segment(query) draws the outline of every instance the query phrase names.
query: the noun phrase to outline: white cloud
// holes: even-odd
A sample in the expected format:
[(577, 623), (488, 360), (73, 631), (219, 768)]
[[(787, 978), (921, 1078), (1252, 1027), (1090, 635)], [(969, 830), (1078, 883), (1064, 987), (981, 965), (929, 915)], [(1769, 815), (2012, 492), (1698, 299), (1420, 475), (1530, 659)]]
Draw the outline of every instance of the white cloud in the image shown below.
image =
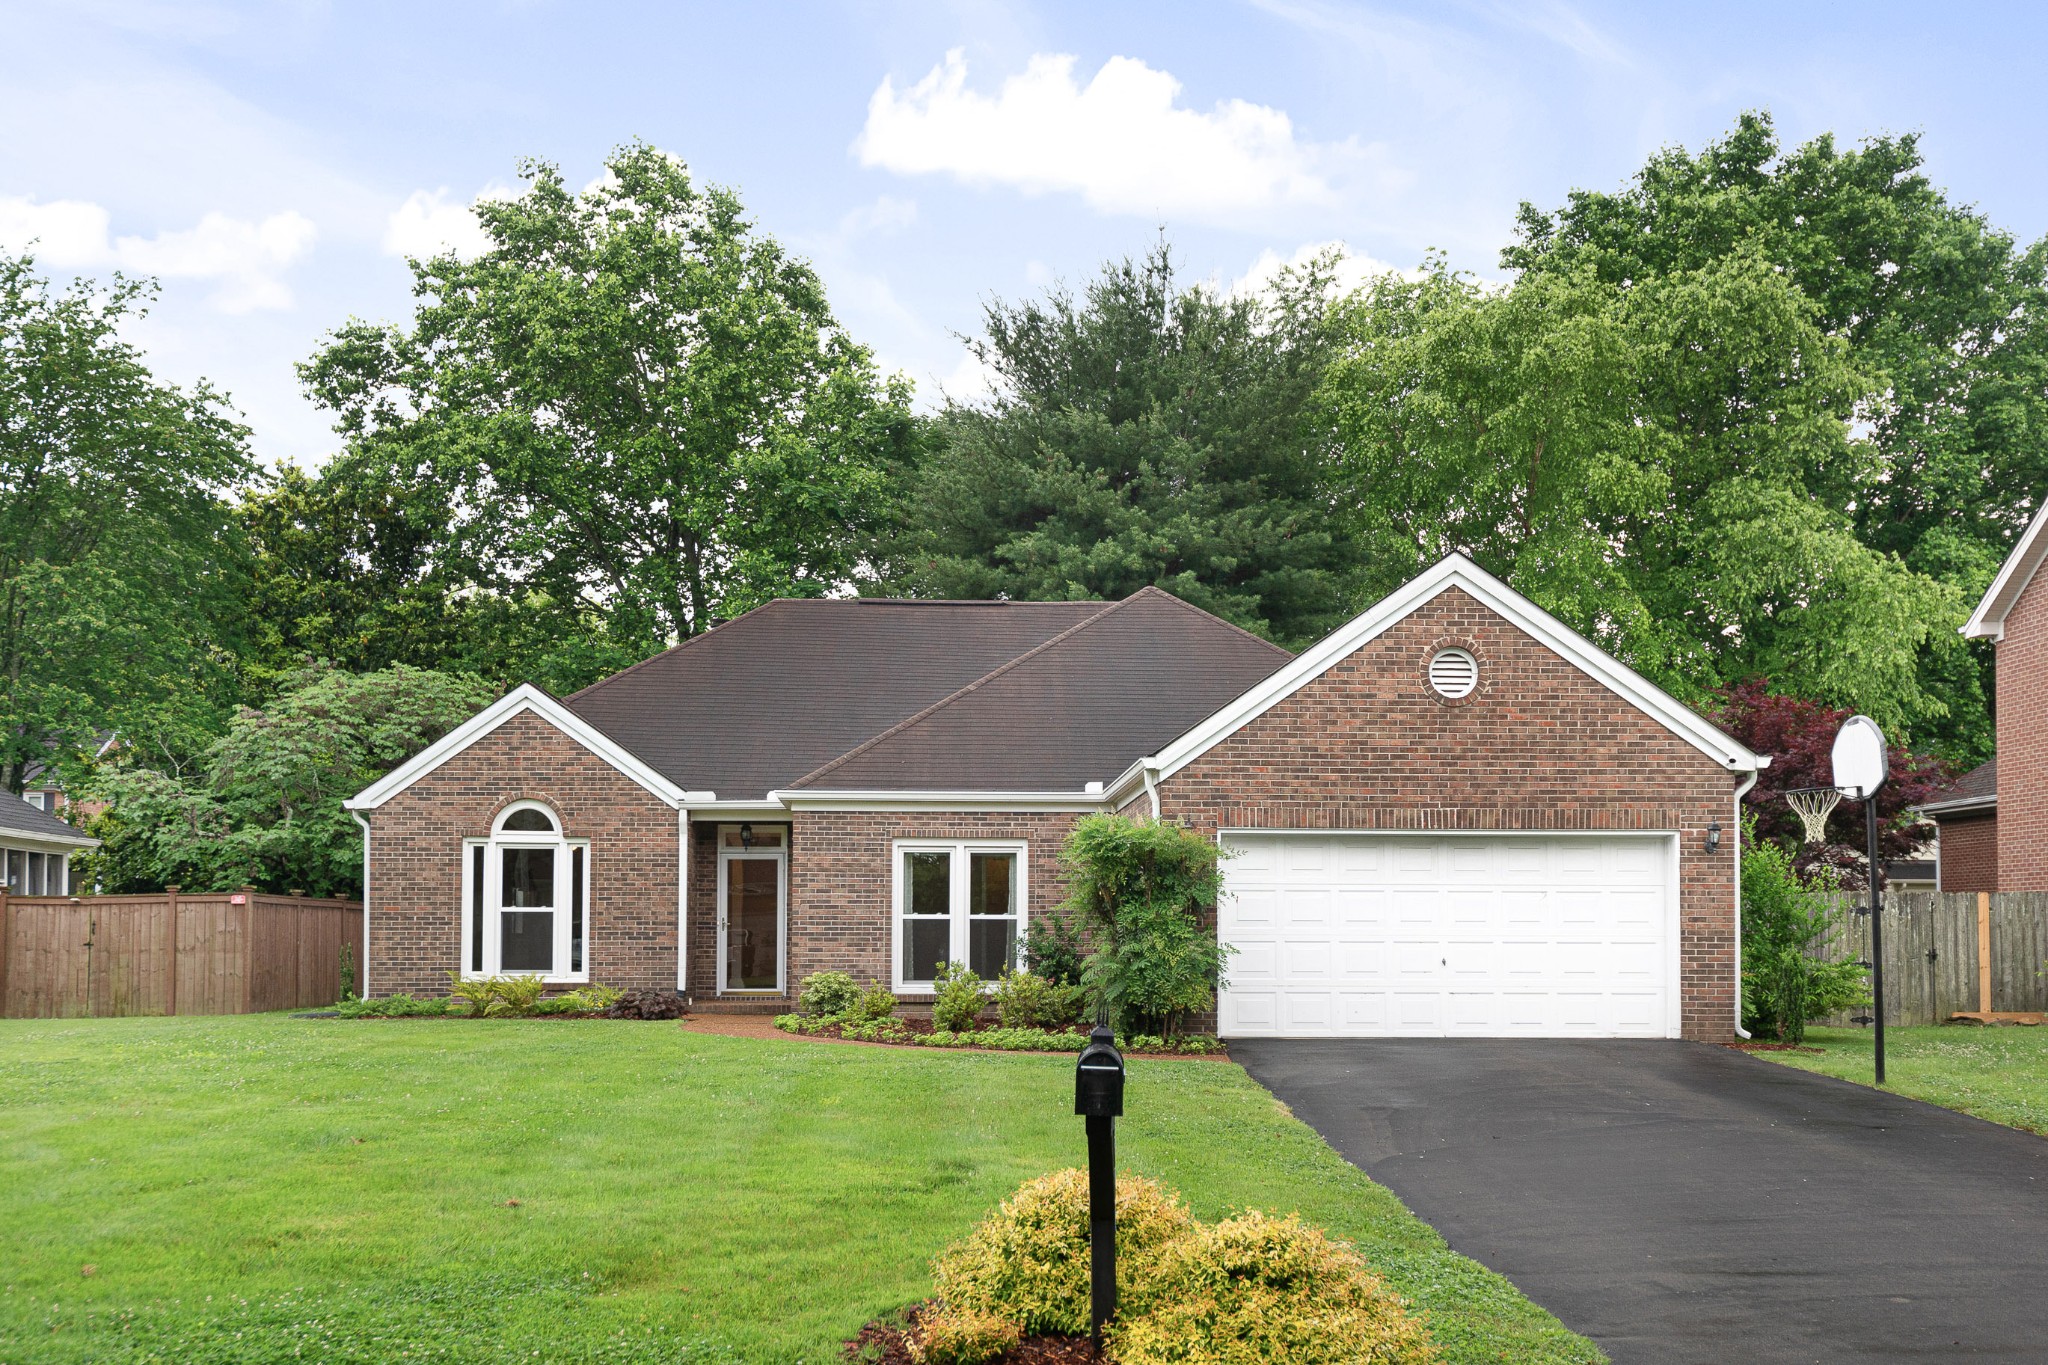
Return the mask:
[[(490, 249), (491, 241), (475, 217), (471, 204), (451, 202), (446, 187), (431, 190), (416, 190), (388, 218), (383, 241), (384, 250), (392, 255), (427, 259), (449, 250), (468, 260)], [(476, 199), (506, 197), (510, 192), (493, 187), (482, 191)]]
[(160, 278), (210, 280), (219, 283), (209, 301), (218, 310), (232, 314), (291, 308), (294, 296), (282, 277), (288, 267), (310, 248), (317, 232), (312, 221), (294, 210), (252, 221), (209, 211), (190, 229), (160, 232), (152, 237), (111, 235), (111, 217), (106, 209), (88, 201), (58, 200), (40, 204), (26, 197), (0, 197), (0, 249), (16, 252), (32, 250), (42, 265), (65, 270), (113, 269)]
[(1333, 292), (1340, 295), (1352, 292), (1379, 276), (1398, 272), (1395, 267), (1370, 257), (1353, 253), (1347, 243), (1340, 240), (1306, 243), (1285, 257), (1271, 247), (1264, 250), (1245, 272), (1230, 283), (1227, 293), (1237, 296), (1262, 292), (1273, 284), (1283, 269), (1303, 267), (1319, 255), (1332, 251), (1340, 254), (1334, 274)]
[(917, 221), (918, 211), (916, 201), (884, 194), (871, 203), (852, 210), (840, 219), (839, 236), (847, 238), (873, 233), (886, 235), (908, 228)]
[(968, 88), (965, 55), (957, 48), (917, 84), (901, 90), (886, 78), (870, 99), (866, 124), (853, 147), (862, 164), (904, 174), (950, 174), (970, 184), (1011, 186), (1028, 193), (1075, 192), (1094, 208), (1109, 213), (1154, 214), (1212, 222), (1238, 222), (1283, 207), (1334, 205), (1343, 198), (1339, 182), (1376, 159), (1375, 153), (1350, 141), (1336, 144), (1302, 141), (1285, 111), (1231, 98), (1204, 112), (1179, 105), (1181, 85), (1172, 75), (1132, 58), (1112, 57), (1084, 86), (1076, 80), (1072, 55), (1039, 54), (991, 96)]

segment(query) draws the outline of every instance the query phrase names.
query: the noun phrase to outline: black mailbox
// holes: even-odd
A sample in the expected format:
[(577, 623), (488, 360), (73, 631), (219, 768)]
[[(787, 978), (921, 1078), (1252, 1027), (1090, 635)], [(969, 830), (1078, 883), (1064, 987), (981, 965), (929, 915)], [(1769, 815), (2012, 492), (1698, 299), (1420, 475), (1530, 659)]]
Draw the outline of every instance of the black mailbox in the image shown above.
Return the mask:
[(1105, 1025), (1097, 1024), (1077, 1061), (1075, 1115), (1091, 1118), (1113, 1118), (1122, 1116), (1125, 1075), (1124, 1059), (1113, 1043), (1113, 1034)]

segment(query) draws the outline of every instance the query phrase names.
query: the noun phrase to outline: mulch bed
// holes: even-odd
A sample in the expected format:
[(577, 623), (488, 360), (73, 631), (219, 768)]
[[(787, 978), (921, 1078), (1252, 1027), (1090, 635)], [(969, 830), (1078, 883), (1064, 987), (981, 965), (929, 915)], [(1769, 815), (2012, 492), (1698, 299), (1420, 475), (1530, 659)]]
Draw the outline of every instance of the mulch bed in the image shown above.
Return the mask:
[[(917, 1305), (896, 1319), (877, 1319), (864, 1326), (859, 1334), (845, 1343), (842, 1358), (857, 1365), (915, 1365), (907, 1339), (925, 1305)], [(1096, 1365), (1101, 1360), (1088, 1337), (1038, 1336), (1028, 1338), (996, 1360), (992, 1365)]]
[[(783, 1036), (865, 1044), (871, 1046), (919, 1047), (919, 1044), (844, 1037), (838, 1024), (829, 1022), (816, 1032), (795, 1033), (779, 1030)], [(1123, 1050), (1126, 1058), (1166, 1058), (1188, 1060), (1228, 1060), (1226, 1050), (1219, 1048), (1211, 1052), (1138, 1052)], [(900, 1016), (894, 1020), (909, 1034), (928, 1035), (939, 1031), (930, 1017)], [(1066, 1052), (1031, 1049), (1007, 1049), (967, 1044), (947, 1049), (926, 1048), (931, 1051), (970, 1050), (1015, 1052), (1028, 1055), (1062, 1056)], [(1074, 1041), (1073, 1053), (1079, 1053), (1089, 1034), (1085, 1030), (1069, 1029)]]
[(1736, 1042), (1723, 1045), (1730, 1049), (1743, 1052), (1787, 1052), (1821, 1054), (1825, 1052), (1823, 1048), (1787, 1043), (1750, 1042)]

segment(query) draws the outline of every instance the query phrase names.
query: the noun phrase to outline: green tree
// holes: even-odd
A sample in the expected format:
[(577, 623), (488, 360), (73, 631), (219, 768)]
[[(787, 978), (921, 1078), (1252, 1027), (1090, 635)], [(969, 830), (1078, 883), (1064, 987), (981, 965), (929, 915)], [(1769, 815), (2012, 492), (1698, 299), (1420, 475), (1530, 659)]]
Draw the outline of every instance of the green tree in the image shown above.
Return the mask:
[(250, 884), (273, 893), (299, 889), (316, 896), (360, 894), (362, 845), (359, 827), (341, 803), (492, 701), (494, 689), (474, 676), (437, 673), (402, 665), (360, 676), (318, 666), (289, 677), (265, 709), (242, 707), (206, 754), (198, 772), (183, 777), (133, 762), (113, 762), (96, 774), (87, 793), (109, 803), (89, 830), (105, 840), (104, 848), (82, 859), (81, 874), (111, 892), (156, 889), (173, 882), (195, 891), (220, 891)]
[(850, 581), (889, 467), (914, 436), (906, 383), (879, 379), (871, 357), (833, 321), (818, 275), (754, 227), (731, 190), (698, 187), (678, 160), (637, 143), (614, 152), (603, 179), (576, 195), (551, 164), (524, 163), (525, 193), (476, 210), (493, 247), (469, 262), (450, 254), (413, 263), (418, 304), (410, 330), (352, 323), (301, 369), (313, 397), (334, 411), (349, 445), (397, 468), (426, 468), (452, 495), (447, 549), (508, 602), (540, 597), (599, 611), (609, 635), (644, 655), (776, 596), (818, 595)]
[[(1766, 262), (1809, 302), (1817, 331), (1839, 344), (1860, 380), (1852, 415), (1867, 431), (1868, 456), (1827, 492), (1830, 511), (1848, 518), (1861, 542), (1959, 590), (1958, 603), (1978, 595), (2048, 489), (2048, 238), (2023, 249), (1974, 209), (1953, 203), (1924, 176), (1917, 136), (1878, 137), (1846, 151), (1827, 135), (1785, 152), (1767, 114), (1749, 114), (1698, 154), (1672, 148), (1652, 158), (1627, 189), (1617, 192), (1578, 191), (1554, 214), (1523, 205), (1518, 240), (1502, 256), (1523, 277), (1592, 275), (1619, 290), (1692, 275), (1736, 258)], [(1989, 756), (1989, 648), (1958, 641), (1948, 617), (1916, 646), (1921, 691), (1947, 707), (1923, 712), (1916, 733), (1959, 763)]]
[(19, 793), (29, 766), (88, 745), (94, 733), (118, 729), (128, 746), (168, 761), (202, 743), (227, 705), (233, 680), (223, 623), (233, 621), (237, 564), (226, 496), (253, 472), (241, 428), (223, 397), (202, 382), (188, 392), (158, 381), (120, 331), (145, 313), (152, 285), (118, 278), (106, 289), (82, 281), (55, 295), (27, 257), (0, 257), (0, 785)]
[(350, 672), (373, 672), (395, 664), (479, 675), (503, 689), (530, 680), (557, 692), (572, 691), (645, 657), (643, 641), (613, 639), (600, 614), (584, 602), (557, 603), (538, 590), (513, 599), (498, 594), (463, 555), (452, 531), (454, 496), (431, 467), (397, 468), (379, 457), (391, 451), (374, 445), (342, 452), (316, 474), (282, 465), (236, 509), (249, 548), (248, 642), (243, 658), (246, 682), (259, 693), (316, 659)]
[(1221, 884), (1218, 847), (1192, 830), (1167, 822), (1095, 814), (1079, 821), (1063, 845), (1059, 860), (1068, 877), (1069, 897), (1064, 906), (1086, 924), (1092, 949), (1083, 966), (1082, 984), (1105, 1004), (1123, 1031), (1164, 1035), (1180, 1032), (1190, 1015), (1213, 1008), (1228, 951), (1217, 940), (1213, 916)]
[(1149, 584), (1282, 643), (1299, 644), (1325, 633), (1350, 612), (1354, 549), (1331, 523), (1324, 443), (1305, 427), (1302, 414), (1330, 351), (1324, 319), (1332, 259), (1286, 274), (1261, 297), (1228, 296), (1206, 286), (1180, 287), (1168, 247), (1162, 244), (1141, 260), (1111, 264), (1078, 298), (1063, 289), (1024, 304), (991, 303), (972, 351), (1000, 380), (999, 392), (983, 407), (950, 401), (931, 432), (932, 449), (902, 501), (902, 529), (883, 553), (882, 578), (889, 589), (915, 595), (1053, 600), (1121, 598)]
[(1917, 672), (1918, 651), (1958, 610), (1957, 592), (1861, 540), (1844, 504), (1873, 459), (1868, 443), (1852, 437), (1851, 419), (1864, 384), (1842, 343), (1819, 330), (1813, 305), (1766, 260), (1740, 253), (1622, 287), (1586, 269), (1530, 273), (1505, 290), (1488, 289), (1436, 261), (1418, 278), (1383, 277), (1335, 310), (1344, 353), (1328, 367), (1319, 408), (1342, 449), (1337, 463), (1359, 539), (1371, 546), (1370, 589), (1384, 592), (1450, 550), (1463, 550), (1577, 629), (1682, 697), (1701, 702), (1715, 686), (1770, 675), (1803, 694), (1858, 707), (1892, 726), (1941, 711)]

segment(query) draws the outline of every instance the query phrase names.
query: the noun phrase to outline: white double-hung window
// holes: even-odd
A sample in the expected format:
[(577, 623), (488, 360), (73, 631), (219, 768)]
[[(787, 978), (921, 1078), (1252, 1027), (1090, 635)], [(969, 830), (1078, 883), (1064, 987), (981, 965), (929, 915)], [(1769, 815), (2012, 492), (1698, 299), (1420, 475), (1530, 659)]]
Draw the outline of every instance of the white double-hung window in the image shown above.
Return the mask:
[(984, 978), (993, 978), (1018, 962), (1027, 900), (1026, 845), (1021, 841), (967, 840), (900, 841), (894, 845), (894, 987), (899, 991), (928, 991), (941, 964), (960, 962)]
[(537, 975), (551, 982), (588, 982), (589, 841), (566, 838), (556, 813), (538, 802), (520, 802), (501, 812), (488, 839), (466, 841), (463, 853), (462, 963), (464, 976)]

